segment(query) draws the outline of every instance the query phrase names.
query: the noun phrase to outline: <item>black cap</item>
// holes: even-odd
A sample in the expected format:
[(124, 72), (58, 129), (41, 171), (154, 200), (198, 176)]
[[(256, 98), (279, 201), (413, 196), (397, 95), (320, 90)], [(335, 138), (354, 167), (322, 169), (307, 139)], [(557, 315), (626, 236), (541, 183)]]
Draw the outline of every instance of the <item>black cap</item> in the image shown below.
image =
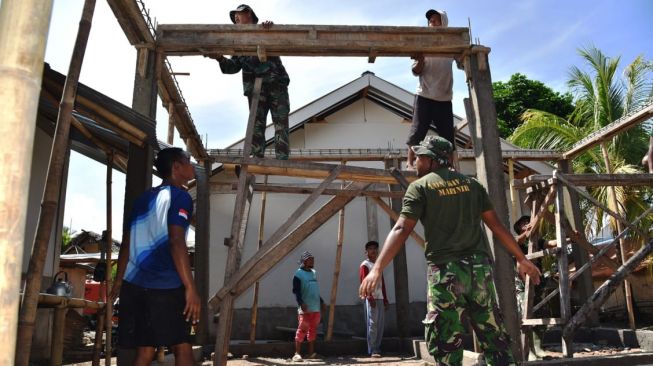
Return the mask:
[(231, 19), (234, 24), (236, 23), (235, 18), (235, 14), (236, 12), (249, 11), (255, 24), (258, 24), (259, 19), (258, 18), (250, 6), (245, 4), (241, 4), (234, 10), (230, 11), (229, 15)]
[(427, 20), (430, 20), (431, 16), (435, 14), (439, 14), (441, 17), (441, 13), (438, 11), (433, 9), (429, 9), (426, 13), (425, 15)]

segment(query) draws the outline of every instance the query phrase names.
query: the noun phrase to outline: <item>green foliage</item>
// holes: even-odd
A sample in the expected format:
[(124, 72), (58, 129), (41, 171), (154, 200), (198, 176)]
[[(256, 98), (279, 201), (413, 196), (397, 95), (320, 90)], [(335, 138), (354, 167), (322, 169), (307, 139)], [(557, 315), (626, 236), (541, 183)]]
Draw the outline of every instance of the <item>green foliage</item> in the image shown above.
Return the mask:
[[(551, 149), (565, 151), (582, 139), (623, 116), (629, 114), (641, 106), (651, 102), (653, 95), (653, 68), (651, 63), (645, 60), (641, 56), (625, 67), (621, 78), (618, 73), (620, 58), (610, 58), (594, 47), (579, 49), (579, 54), (584, 61), (584, 67), (573, 66), (570, 70), (568, 85), (574, 97), (575, 107), (571, 114), (561, 115), (532, 108), (522, 114), (523, 124), (516, 128), (509, 139), (518, 146), (529, 148)], [(630, 174), (643, 172), (639, 161), (648, 148), (648, 137), (644, 130), (651, 127), (649, 121), (625, 131), (606, 143), (609, 159), (613, 173)], [(610, 207), (615, 211), (626, 214), (629, 219), (633, 219), (650, 206), (651, 193), (648, 187), (634, 189), (623, 187), (615, 187), (620, 207)], [(606, 162), (599, 147), (594, 147), (573, 160), (574, 173), (606, 173)], [(587, 227), (594, 231), (599, 230), (605, 221), (605, 212), (591, 205), (582, 205), (588, 219)], [(587, 189), (591, 194), (600, 201), (606, 204), (610, 201), (605, 187)], [(651, 216), (641, 222), (639, 226), (646, 232), (651, 224)]]
[(75, 233), (72, 229), (66, 226), (64, 226), (62, 230), (62, 240), (61, 247), (62, 251), (66, 249), (70, 244), (72, 240)]
[(526, 110), (531, 109), (539, 110), (563, 117), (567, 117), (574, 109), (573, 98), (570, 93), (566, 93), (562, 94), (554, 91), (539, 81), (529, 79), (523, 74), (517, 73), (511, 76), (509, 82), (493, 82), (493, 92), (497, 113), (499, 132), (501, 137), (506, 138), (522, 123), (521, 116)]

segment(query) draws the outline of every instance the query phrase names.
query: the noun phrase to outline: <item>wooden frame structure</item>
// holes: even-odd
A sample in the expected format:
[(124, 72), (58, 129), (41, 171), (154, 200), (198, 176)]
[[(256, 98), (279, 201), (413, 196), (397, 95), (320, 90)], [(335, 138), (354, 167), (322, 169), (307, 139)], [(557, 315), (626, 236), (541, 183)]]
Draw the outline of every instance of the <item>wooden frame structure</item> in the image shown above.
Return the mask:
[[(298, 26), (276, 25), (271, 32), (256, 26), (212, 25), (160, 25), (155, 36), (153, 27), (139, 0), (109, 0), (110, 5), (131, 44), (138, 49), (133, 109), (149, 117), (154, 118), (157, 93), (161, 96), (170, 114), (170, 125), (175, 126), (194, 157), (205, 166), (200, 197), (208, 201), (208, 180), (211, 162), (222, 162), (227, 169), (239, 164), (240, 170), (231, 234), (225, 241), (229, 251), (224, 286), (209, 300), (212, 307), (220, 309), (215, 364), (226, 365), (234, 300), (316, 229), (358, 196), (369, 196), (392, 217), (397, 204), (387, 205), (381, 197), (395, 198), (407, 182), (399, 172), (302, 161), (280, 161), (250, 158), (252, 129), (262, 80), (257, 78), (242, 156), (238, 157), (205, 150), (166, 58), (167, 56), (198, 55), (209, 53), (256, 55), (262, 60), (274, 55), (319, 56), (366, 56), (371, 63), (379, 56), (404, 57), (419, 54), (461, 57), (471, 96), (464, 101), (474, 150), (461, 152), (461, 156), (475, 158), (479, 180), (487, 187), (499, 216), (507, 226), (508, 213), (503, 170), (494, 168), (503, 163), (496, 126), (496, 112), (493, 104), (488, 56), (490, 48), (471, 44), (468, 28), (431, 29), (422, 27), (338, 26)], [(523, 181), (523, 185), (549, 189), (547, 196), (539, 202), (532, 188), (533, 213), (536, 221), (553, 219), (558, 243), (563, 243), (565, 236), (575, 237), (576, 244), (592, 252), (586, 241), (571, 225), (564, 201), (564, 189), (583, 195), (575, 186), (593, 184), (650, 184), (653, 175), (591, 177), (589, 183), (577, 176), (556, 171), (552, 177), (546, 177), (543, 182)], [(241, 266), (241, 259), (252, 194), (255, 189), (268, 191), (283, 190), (309, 194), (307, 198), (282, 226), (260, 246), (259, 250)], [(523, 319), (523, 325), (564, 323), (563, 346), (567, 356), (572, 356), (571, 337), (576, 328), (614, 286), (626, 277), (635, 264), (653, 250), (651, 241), (627, 261), (587, 305), (572, 318), (569, 308), (569, 282), (580, 275), (568, 276), (566, 246), (560, 244), (555, 251), (537, 253), (533, 245), (536, 234), (532, 234), (529, 257), (557, 253), (560, 268), (561, 319)], [(127, 159), (128, 191), (140, 191), (150, 183), (152, 149), (132, 141)], [(588, 137), (561, 157), (567, 160), (652, 116), (653, 110), (649, 105)], [(295, 187), (277, 188), (256, 184), (255, 174), (297, 176), (325, 179), (322, 183), (308, 190)], [(500, 288), (513, 289), (512, 261), (506, 253), (495, 250), (496, 278)], [(510, 167), (518, 160), (557, 160), (561, 156), (555, 152), (525, 152), (521, 151), (506, 155)], [(333, 194), (332, 198), (301, 223), (296, 223), (321, 194)], [(202, 249), (205, 254), (208, 247), (208, 204), (202, 204)], [(499, 304), (505, 308), (515, 308), (514, 291), (499, 291)], [(514, 341), (519, 330), (515, 314), (506, 311), (506, 323)], [(381, 159), (396, 169), (401, 156), (366, 156), (360, 160)], [(328, 158), (323, 155), (308, 160), (344, 162), (357, 159), (352, 155)], [(204, 264), (199, 274), (200, 290), (207, 291), (208, 262)], [(370, 189), (373, 183), (395, 186), (388, 193)], [(612, 245), (633, 227), (621, 217), (624, 228)], [(545, 207), (555, 200), (556, 213), (552, 219)], [(591, 261), (602, 260), (614, 268), (617, 264), (601, 258), (602, 250)], [(395, 277), (405, 280), (405, 264)], [(335, 180), (343, 180), (341, 188), (330, 187)], [(514, 343), (513, 350), (518, 359), (521, 352)], [(202, 314), (204, 324), (208, 324), (208, 314)], [(131, 198), (126, 195), (126, 212)], [(537, 305), (524, 312), (530, 314)], [(511, 189), (519, 184), (511, 181)], [(407, 292), (399, 301), (407, 300)], [(69, 108), (62, 102), (60, 108)]]

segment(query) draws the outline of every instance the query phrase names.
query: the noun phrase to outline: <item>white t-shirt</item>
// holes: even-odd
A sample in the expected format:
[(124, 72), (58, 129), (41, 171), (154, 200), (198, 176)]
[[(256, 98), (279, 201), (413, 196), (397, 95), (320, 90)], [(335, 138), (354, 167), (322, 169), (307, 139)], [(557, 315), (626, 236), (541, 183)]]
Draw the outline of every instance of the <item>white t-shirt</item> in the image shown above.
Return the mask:
[[(374, 290), (373, 297), (375, 299), (383, 299), (382, 285), (382, 281), (378, 281), (378, 282)], [(374, 263), (370, 261), (368, 260), (370, 259), (365, 259), (361, 264), (361, 266), (363, 266), (367, 267), (369, 273), (374, 265)]]
[(419, 83), (417, 89), (417, 94), (425, 98), (440, 101), (451, 101), (453, 96), (453, 76), (452, 67), (453, 59), (440, 57), (425, 57), (423, 70), (419, 76)]

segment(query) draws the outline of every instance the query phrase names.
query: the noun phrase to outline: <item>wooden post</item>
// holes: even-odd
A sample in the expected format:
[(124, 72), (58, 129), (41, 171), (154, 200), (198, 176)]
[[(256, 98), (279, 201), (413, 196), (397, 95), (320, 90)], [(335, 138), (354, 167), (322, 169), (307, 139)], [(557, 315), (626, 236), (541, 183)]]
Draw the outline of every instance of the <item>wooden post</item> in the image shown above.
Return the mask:
[[(339, 212), (337, 243), (335, 263), (329, 307), (328, 323), (327, 326), (326, 341), (329, 342), (332, 340), (334, 321), (338, 282), (341, 266), (342, 251), (344, 238), (345, 214), (344, 206)], [(343, 186), (344, 188), (344, 181)]]
[[(533, 314), (534, 287), (530, 277), (528, 275), (524, 281), (524, 300), (522, 306), (522, 328), (521, 337), (522, 345), (521, 343), (523, 361), (528, 361), (528, 357), (530, 352), (530, 338), (532, 331), (532, 327), (523, 324), (523, 320), (532, 318)], [(528, 253), (531, 254), (536, 250), (540, 250), (538, 243), (540, 236), (537, 226), (535, 226), (529, 238), (528, 249)], [(535, 218), (540, 208), (538, 205), (538, 200), (533, 200), (531, 214), (531, 218)]]
[[(398, 332), (399, 338), (404, 339), (410, 336), (408, 313), (410, 313), (409, 302), (408, 266), (405, 245), (402, 246), (393, 260), (394, 282), (395, 289), (396, 313)], [(398, 214), (401, 210), (402, 204), (401, 199), (391, 199), (391, 208)], [(386, 160), (386, 169), (399, 168), (400, 164), (398, 159)], [(400, 191), (403, 189), (397, 184), (389, 185), (389, 190), (394, 191)], [(392, 228), (395, 223), (393, 220), (389, 220)]]
[[(477, 175), (480, 181), (486, 188), (495, 210), (502, 223), (506, 227), (510, 227), (508, 220), (508, 212), (503, 169), (498, 168), (503, 165), (497, 123), (496, 111), (494, 103), (491, 77), (488, 58), (489, 49), (481, 46), (472, 46), (471, 53), (465, 61), (470, 97), (470, 102), (466, 102), (467, 114), (476, 161)], [(516, 360), (522, 359), (520, 343), (520, 336), (519, 321), (516, 310), (516, 301), (514, 281), (514, 260), (492, 235), (488, 235), (489, 242), (494, 256), (494, 270), (499, 306), (502, 310), (505, 327), (512, 341), (511, 348)]]
[(103, 309), (98, 309), (96, 312), (96, 322), (95, 337), (93, 354), (92, 361), (92, 366), (100, 366), (100, 354), (102, 350), (102, 333), (104, 330), (104, 325), (105, 315), (103, 315)]
[[(636, 329), (636, 325), (634, 317), (634, 313), (632, 295), (632, 291), (629, 280), (625, 279), (624, 282), (624, 293), (626, 304), (629, 323), (630, 328), (634, 330)], [(623, 216), (623, 211), (618, 202), (614, 186), (608, 186), (609, 206), (612, 206), (612, 210), (621, 216)], [(605, 142), (600, 143), (606, 169), (606, 173), (612, 174), (612, 168), (607, 147)], [(621, 239), (619, 243), (619, 256), (622, 263), (627, 260), (626, 255), (625, 240)], [(623, 225), (619, 220), (613, 219), (617, 232), (617, 236), (623, 229)]]
[(174, 102), (169, 100), (168, 105), (168, 114), (169, 118), (168, 121), (167, 142), (169, 145), (173, 145), (174, 138), (175, 122), (174, 116), (175, 110)]
[[(258, 301), (260, 281), (256, 281), (254, 290), (254, 294), (252, 308), (251, 312), (250, 333), (250, 344), (255, 344), (256, 334), (257, 315), (258, 307)], [(259, 250), (263, 244), (264, 234), (265, 211), (266, 207), (267, 196), (267, 192), (262, 192), (261, 197), (261, 207), (259, 221), (258, 241), (257, 246), (257, 250)], [(266, 186), (268, 181), (268, 177), (269, 176), (265, 175), (263, 184)]]
[(372, 197), (365, 197), (366, 207), (366, 213), (367, 231), (367, 235), (368, 241), (379, 241), (378, 226), (377, 210), (376, 205)]
[(510, 223), (515, 223), (518, 217), (519, 217), (517, 212), (518, 208), (518, 203), (517, 192), (514, 186), (514, 163), (513, 159), (508, 159), (509, 182), (511, 207)]
[[(571, 211), (566, 213), (569, 218), (573, 229), (581, 233), (583, 232), (582, 213), (581, 215), (578, 193), (572, 189), (567, 189), (568, 196), (570, 201)], [(590, 298), (594, 291), (593, 281), (592, 280), (591, 271), (587, 271), (580, 276), (576, 281), (575, 290), (578, 295), (579, 304), (585, 303)], [(573, 259), (576, 270), (589, 261), (589, 255), (587, 250), (578, 242), (572, 239), (573, 245), (573, 250), (571, 255)], [(569, 160), (563, 159), (558, 161), (558, 167), (563, 173), (570, 174), (574, 172)], [(598, 325), (598, 314), (592, 314), (590, 320), (590, 325)], [(571, 238), (571, 230), (566, 230), (567, 235)], [(592, 245), (589, 248), (595, 249)]]
[(20, 326), (18, 331), (17, 344), (19, 351), (16, 364), (22, 366), (28, 365), (37, 310), (38, 298), (41, 286), (43, 269), (48, 245), (54, 222), (54, 217), (58, 204), (58, 199), (68, 144), (71, 116), (79, 77), (84, 56), (95, 5), (95, 0), (85, 0), (76, 41), (73, 51), (57, 118), (57, 124), (50, 159), (46, 184), (44, 191), (40, 216), (28, 269), (23, 299), (21, 306), (19, 321)]
[[(555, 215), (556, 221), (556, 237), (558, 252), (558, 268), (559, 278), (560, 300), (560, 313), (563, 324), (567, 322), (571, 316), (570, 299), (570, 289), (566, 238), (565, 231), (562, 225), (562, 220), (566, 219), (564, 199), (564, 194), (565, 190), (563, 184), (559, 182), (556, 185), (556, 211)], [(565, 357), (573, 357), (573, 338), (567, 338), (563, 336), (562, 341), (562, 352)], [(554, 170), (553, 175), (555, 178), (558, 170)]]
[(56, 306), (54, 310), (53, 331), (52, 330), (53, 336), (52, 338), (50, 366), (58, 366), (62, 365), (63, 355), (64, 336), (66, 312), (67, 312), (67, 301), (63, 301), (60, 305)]
[[(3, 297), (3, 305), (0, 309), (0, 364), (7, 365), (14, 364), (16, 353), (16, 335), (20, 299), (21, 275), (25, 243), (25, 227), (28, 198), (24, 191), (29, 184), (37, 113), (42, 80), (44, 56), (52, 8), (53, 0), (4, 0), (0, 6), (0, 86), (0, 108), (3, 112), (0, 127), (0, 134), (5, 142), (0, 148), (0, 156), (5, 163), (0, 164), (0, 230), (0, 291)], [(26, 364), (26, 360), (21, 360), (20, 364)], [(29, 351), (23, 357), (29, 357)]]
[(106, 247), (106, 262), (105, 309), (106, 313), (105, 318), (106, 332), (105, 365), (111, 365), (112, 351), (112, 326), (113, 306), (110, 294), (112, 285), (112, 249), (113, 245), (112, 234), (112, 184), (113, 160), (113, 153), (112, 151), (107, 154), (106, 191), (106, 229), (105, 233)]
[(202, 345), (208, 344), (209, 340), (209, 328), (212, 324), (211, 317), (206, 305), (208, 301), (209, 291), (209, 259), (210, 237), (210, 192), (211, 162), (207, 160), (203, 162), (203, 168), (196, 169), (197, 194), (196, 199), (195, 251), (194, 260), (194, 279), (199, 296), (202, 304), (199, 323), (196, 326), (196, 343)]

